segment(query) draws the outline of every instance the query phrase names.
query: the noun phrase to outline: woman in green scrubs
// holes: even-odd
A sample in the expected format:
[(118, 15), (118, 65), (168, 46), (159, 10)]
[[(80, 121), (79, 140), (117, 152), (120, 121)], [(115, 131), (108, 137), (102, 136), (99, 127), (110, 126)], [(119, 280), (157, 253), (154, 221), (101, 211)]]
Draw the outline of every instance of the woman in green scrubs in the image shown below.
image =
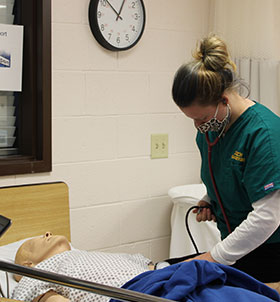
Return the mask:
[[(193, 55), (193, 60), (179, 68), (174, 78), (172, 93), (175, 102), (186, 116), (192, 119), (198, 131), (196, 139), (202, 159), (201, 172), (201, 178), (207, 188), (207, 195), (202, 198), (198, 206), (211, 206), (197, 212), (197, 221), (215, 220), (220, 231), (222, 240), (209, 251), (195, 258), (221, 263), (233, 266), (248, 273), (263, 282), (280, 282), (280, 151), (280, 118), (264, 106), (239, 94), (242, 83), (237, 77), (235, 64), (231, 60), (225, 42), (215, 35), (211, 35), (201, 41)], [(212, 182), (209, 166), (210, 159), (215, 184)], [(209, 158), (209, 142), (212, 143), (211, 152), (211, 158)]]

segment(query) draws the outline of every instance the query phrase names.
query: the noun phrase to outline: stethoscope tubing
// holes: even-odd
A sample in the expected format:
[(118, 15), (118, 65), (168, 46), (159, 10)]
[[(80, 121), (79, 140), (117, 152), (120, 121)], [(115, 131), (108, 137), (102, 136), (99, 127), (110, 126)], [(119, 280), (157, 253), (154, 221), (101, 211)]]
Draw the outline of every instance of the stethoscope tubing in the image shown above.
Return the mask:
[(205, 135), (208, 147), (208, 163), (211, 179), (218, 202), (220, 207), (229, 233), (231, 233), (231, 229), (229, 221), (223, 205), (218, 189), (216, 183), (213, 172), (211, 161), (212, 147), (216, 145), (220, 139), (221, 137), (222, 136), (218, 136), (213, 142), (210, 142), (209, 136), (207, 132), (206, 133)]

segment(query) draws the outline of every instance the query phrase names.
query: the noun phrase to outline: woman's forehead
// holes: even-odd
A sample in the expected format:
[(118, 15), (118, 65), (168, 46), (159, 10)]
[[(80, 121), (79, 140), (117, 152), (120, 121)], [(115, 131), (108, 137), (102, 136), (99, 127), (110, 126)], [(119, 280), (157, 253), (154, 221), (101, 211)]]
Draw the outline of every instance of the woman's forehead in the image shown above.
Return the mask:
[(193, 119), (203, 119), (210, 115), (212, 115), (214, 111), (215, 113), (216, 107), (215, 105), (201, 106), (203, 105), (194, 104), (193, 105), (186, 107), (181, 108), (182, 112), (186, 114), (185, 115)]

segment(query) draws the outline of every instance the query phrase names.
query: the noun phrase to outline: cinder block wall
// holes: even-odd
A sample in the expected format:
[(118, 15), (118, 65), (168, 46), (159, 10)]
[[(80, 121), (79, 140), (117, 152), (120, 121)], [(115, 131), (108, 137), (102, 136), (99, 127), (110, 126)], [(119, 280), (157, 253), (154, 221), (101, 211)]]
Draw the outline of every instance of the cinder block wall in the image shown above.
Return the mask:
[[(174, 186), (199, 182), (200, 159), (195, 143), (195, 131), (191, 120), (186, 119), (173, 103), (171, 96), (171, 88), (173, 75), (180, 64), (189, 58), (196, 41), (207, 33), (209, 12), (209, 0), (144, 0), (147, 17), (146, 29), (142, 38), (137, 46), (128, 51), (117, 53), (104, 50), (95, 40), (89, 29), (87, 15), (89, 0), (52, 0), (52, 73), (53, 172), (31, 175), (20, 175), (0, 178), (0, 186), (19, 184), (47, 182), (61, 180), (68, 184), (70, 195), (71, 232), (73, 245), (80, 249), (131, 252), (140, 252), (156, 261), (168, 257), (170, 234), (170, 216), (172, 205), (167, 195), (168, 189)], [(169, 133), (169, 158), (150, 160), (150, 137), (151, 133)]]

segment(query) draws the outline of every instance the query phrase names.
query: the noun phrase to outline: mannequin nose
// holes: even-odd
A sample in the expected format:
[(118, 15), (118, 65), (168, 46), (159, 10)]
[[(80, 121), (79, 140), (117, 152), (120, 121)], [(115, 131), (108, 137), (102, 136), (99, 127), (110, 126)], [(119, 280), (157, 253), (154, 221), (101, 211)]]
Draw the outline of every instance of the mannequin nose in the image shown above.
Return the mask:
[(46, 232), (45, 235), (46, 239), (47, 238), (52, 236), (52, 233), (50, 232)]

